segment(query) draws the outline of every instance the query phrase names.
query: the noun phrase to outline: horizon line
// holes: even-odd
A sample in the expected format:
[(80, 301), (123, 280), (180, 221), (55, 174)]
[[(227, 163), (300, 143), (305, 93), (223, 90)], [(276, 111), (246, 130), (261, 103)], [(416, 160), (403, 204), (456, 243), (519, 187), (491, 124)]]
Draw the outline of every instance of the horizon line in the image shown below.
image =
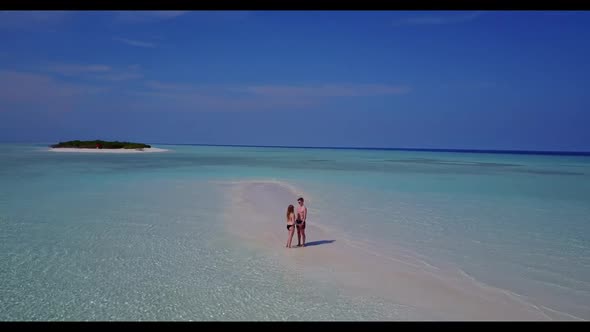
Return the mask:
[[(479, 153), (502, 154), (548, 155), (590, 156), (590, 151), (586, 151), (532, 150), (488, 149), (447, 148), (426, 148), (404, 147), (352, 147), (320, 146), (301, 146), (279, 145), (264, 145), (242, 144), (221, 144), (199, 143), (181, 143), (159, 142), (147, 142), (143, 144), (160, 145), (202, 146), (221, 147), (243, 147), (266, 148), (306, 149), (342, 150), (370, 150), (393, 151), (406, 151), (429, 152), (443, 152), (466, 153)], [(0, 144), (45, 144), (49, 142), (14, 141), (0, 141)]]
[(446, 152), (469, 153), (482, 153), (505, 154), (520, 154), (543, 155), (561, 155), (584, 156), (590, 156), (590, 151), (566, 151), (544, 150), (513, 150), (491, 149), (470, 149), (448, 148), (419, 148), (385, 147), (342, 147), (320, 146), (303, 146), (259, 145), (237, 144), (218, 144), (196, 143), (175, 143), (153, 142), (149, 142), (145, 144), (173, 145), (196, 146), (239, 147), (274, 148), (305, 149), (316, 149), (339, 150), (372, 150), (395, 151), (411, 151), (434, 152)]

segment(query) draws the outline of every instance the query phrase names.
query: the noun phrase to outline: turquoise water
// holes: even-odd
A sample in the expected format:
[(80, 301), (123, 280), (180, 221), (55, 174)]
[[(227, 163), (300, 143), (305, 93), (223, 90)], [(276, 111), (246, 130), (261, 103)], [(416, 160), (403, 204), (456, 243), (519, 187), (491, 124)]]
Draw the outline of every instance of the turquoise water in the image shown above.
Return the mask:
[(432, 152), (184, 146), (159, 146), (172, 151), (146, 154), (84, 154), (47, 152), (44, 144), (0, 144), (0, 306), (0, 320), (295, 320), (422, 319), (418, 314), (377, 299), (347, 296), (329, 284), (301, 282), (301, 275), (289, 273), (266, 256), (235, 241), (223, 227), (224, 194), (214, 181), (275, 179), (293, 183), (310, 196), (310, 223), (316, 218), (350, 238), (373, 246), (386, 253), (400, 246), (412, 251), (434, 266), (450, 266), (481, 282), (520, 295), (536, 305), (585, 319), (590, 317), (590, 157), (448, 153)]

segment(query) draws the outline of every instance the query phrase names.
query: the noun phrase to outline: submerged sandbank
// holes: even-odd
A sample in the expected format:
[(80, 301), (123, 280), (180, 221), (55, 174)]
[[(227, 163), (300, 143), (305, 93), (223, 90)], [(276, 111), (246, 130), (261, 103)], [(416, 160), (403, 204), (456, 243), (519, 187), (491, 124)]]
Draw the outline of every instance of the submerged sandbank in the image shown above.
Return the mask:
[[(342, 231), (325, 228), (321, 219), (315, 217), (312, 200), (308, 200), (310, 215), (307, 227), (307, 248), (285, 249), (287, 234), (284, 217), (286, 206), (295, 203), (298, 196), (310, 197), (289, 184), (273, 181), (246, 181), (228, 182), (223, 185), (227, 191), (228, 207), (224, 212), (228, 230), (248, 245), (277, 256), (287, 268), (302, 275), (308, 282), (336, 284), (343, 292), (384, 299), (393, 304), (406, 306), (418, 313), (421, 320), (568, 320), (576, 318), (528, 302), (525, 298), (505, 290), (485, 285), (456, 269), (449, 269), (431, 266), (405, 250), (382, 250), (382, 246), (358, 242), (347, 238)], [(292, 243), (297, 243), (296, 234)], [(388, 315), (383, 319), (393, 318)]]

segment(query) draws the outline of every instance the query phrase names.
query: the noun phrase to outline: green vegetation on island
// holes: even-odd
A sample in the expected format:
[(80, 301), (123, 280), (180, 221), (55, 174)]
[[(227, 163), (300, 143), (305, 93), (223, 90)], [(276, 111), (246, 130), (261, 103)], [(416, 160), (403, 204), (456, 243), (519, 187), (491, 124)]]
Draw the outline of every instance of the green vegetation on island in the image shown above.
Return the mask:
[(140, 143), (127, 142), (111, 141), (107, 141), (97, 140), (87, 141), (73, 140), (75, 141), (60, 142), (57, 144), (51, 145), (52, 148), (72, 148), (95, 149), (137, 149), (150, 148), (151, 146), (146, 144)]

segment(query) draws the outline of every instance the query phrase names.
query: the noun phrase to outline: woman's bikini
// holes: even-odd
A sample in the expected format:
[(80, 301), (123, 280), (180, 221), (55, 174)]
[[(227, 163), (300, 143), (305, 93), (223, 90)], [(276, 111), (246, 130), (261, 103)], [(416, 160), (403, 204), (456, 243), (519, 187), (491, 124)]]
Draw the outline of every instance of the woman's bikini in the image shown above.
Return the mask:
[(287, 230), (290, 230), (291, 227), (294, 227), (294, 224), (287, 224)]

